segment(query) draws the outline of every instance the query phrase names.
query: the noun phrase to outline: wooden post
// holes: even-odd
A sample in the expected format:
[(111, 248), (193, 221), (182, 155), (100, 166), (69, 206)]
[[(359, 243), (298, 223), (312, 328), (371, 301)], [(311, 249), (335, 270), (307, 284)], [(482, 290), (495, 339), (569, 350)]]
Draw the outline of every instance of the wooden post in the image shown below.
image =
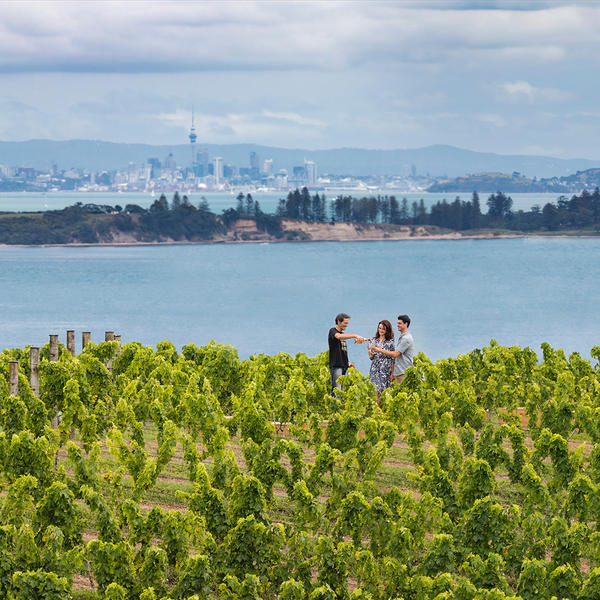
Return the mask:
[[(105, 342), (114, 341), (115, 338), (114, 331), (105, 331)], [(106, 365), (109, 372), (112, 372), (112, 358), (108, 360)]]
[[(52, 334), (49, 336), (50, 338), (49, 359), (52, 363), (58, 361), (59, 355), (59, 350), (58, 335)], [(51, 425), (53, 429), (57, 429), (59, 424), (59, 413), (52, 419)], [(56, 467), (56, 456), (55, 458), (55, 469)]]
[(67, 344), (67, 348), (73, 357), (75, 356), (75, 331), (73, 330), (67, 330), (66, 334)]
[(91, 339), (91, 332), (82, 332), (82, 350), (90, 343)]
[(30, 386), (34, 395), (39, 398), (39, 347), (30, 347)]
[(59, 355), (59, 348), (58, 335), (54, 334), (49, 336), (50, 340), (49, 355), (49, 360), (53, 362), (58, 361)]
[(12, 359), (9, 363), (9, 395), (16, 397), (18, 396), (18, 361)]

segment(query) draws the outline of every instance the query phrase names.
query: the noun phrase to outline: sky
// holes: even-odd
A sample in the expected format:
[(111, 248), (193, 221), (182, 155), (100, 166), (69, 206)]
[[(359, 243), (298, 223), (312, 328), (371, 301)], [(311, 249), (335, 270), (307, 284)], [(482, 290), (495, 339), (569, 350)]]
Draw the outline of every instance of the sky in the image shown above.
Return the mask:
[(0, 141), (90, 139), (134, 143), (165, 144), (186, 143), (193, 113), (199, 143), (253, 143), (291, 148), (320, 149), (350, 147), (381, 149), (417, 148), (434, 144), (447, 144), (477, 151), (600, 159), (600, 77), (600, 2), (420, 1), (235, 2), (155, 1), (0, 1)]

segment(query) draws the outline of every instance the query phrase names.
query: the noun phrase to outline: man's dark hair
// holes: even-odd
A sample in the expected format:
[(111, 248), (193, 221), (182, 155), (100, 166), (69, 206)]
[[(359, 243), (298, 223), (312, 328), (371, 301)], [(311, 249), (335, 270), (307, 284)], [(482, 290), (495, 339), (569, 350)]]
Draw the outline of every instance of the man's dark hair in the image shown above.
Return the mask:
[(345, 313), (339, 313), (335, 318), (335, 323), (341, 323), (341, 322), (348, 318), (349, 319), (350, 317), (351, 316)]
[(398, 320), (403, 321), (405, 324), (406, 322), (407, 327), (410, 326), (411, 320), (409, 316), (404, 314), (405, 315), (400, 315), (398, 316)]

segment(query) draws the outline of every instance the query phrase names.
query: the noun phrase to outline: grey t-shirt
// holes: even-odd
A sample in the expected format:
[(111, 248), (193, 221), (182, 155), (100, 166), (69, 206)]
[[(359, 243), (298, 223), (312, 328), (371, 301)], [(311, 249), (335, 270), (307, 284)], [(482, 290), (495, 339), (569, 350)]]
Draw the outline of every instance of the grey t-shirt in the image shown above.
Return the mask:
[(395, 358), (394, 369), (394, 376), (398, 376), (404, 373), (405, 369), (413, 365), (414, 349), (414, 341), (411, 333), (407, 331), (407, 332), (399, 336), (396, 349), (402, 354)]

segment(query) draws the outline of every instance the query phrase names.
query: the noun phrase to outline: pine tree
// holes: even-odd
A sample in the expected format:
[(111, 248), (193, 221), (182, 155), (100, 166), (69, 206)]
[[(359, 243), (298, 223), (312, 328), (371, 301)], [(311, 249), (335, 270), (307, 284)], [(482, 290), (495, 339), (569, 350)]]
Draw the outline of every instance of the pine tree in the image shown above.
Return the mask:
[(244, 193), (240, 192), (237, 197), (237, 211), (240, 216), (244, 214)]
[(478, 229), (481, 225), (481, 220), (482, 216), (481, 211), (479, 196), (476, 190), (472, 193), (471, 208), (471, 228)]

